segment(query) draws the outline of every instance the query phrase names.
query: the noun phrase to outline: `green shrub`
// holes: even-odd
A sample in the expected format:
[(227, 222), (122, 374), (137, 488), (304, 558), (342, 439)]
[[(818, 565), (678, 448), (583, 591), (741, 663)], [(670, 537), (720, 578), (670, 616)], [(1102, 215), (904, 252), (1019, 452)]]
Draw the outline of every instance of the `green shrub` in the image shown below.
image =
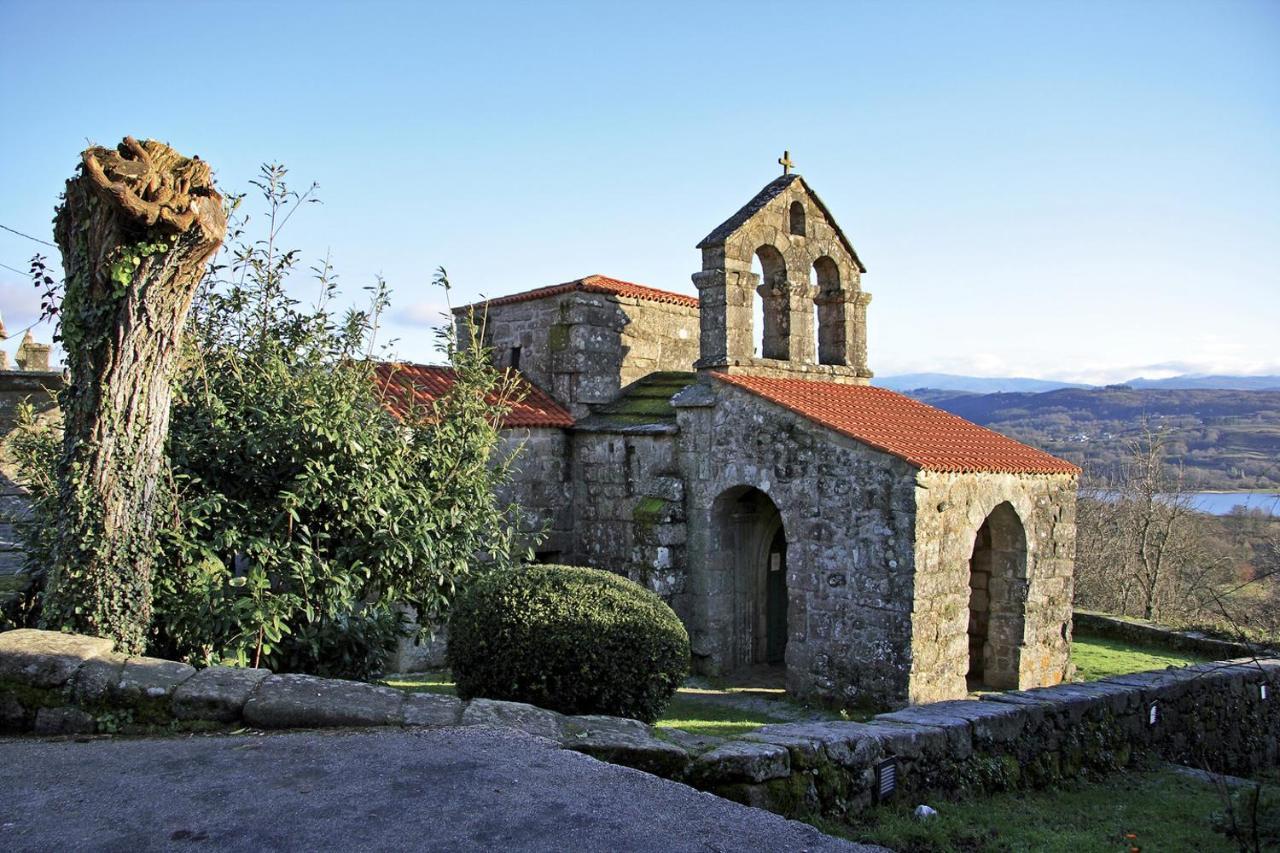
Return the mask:
[(651, 592), (633, 582), (608, 572), (572, 566), (538, 565), (511, 570), (490, 572), (474, 581), (455, 605), (450, 617), (448, 657), (461, 696), (526, 702), (570, 714), (608, 714), (654, 722), (660, 715), (687, 673), (690, 653), (687, 632), (673, 611)]
[[(402, 630), (392, 604), (410, 605), (419, 615), (419, 632), (442, 620), (464, 578), (478, 565), (512, 566), (518, 562), (519, 509), (498, 499), (514, 458), (503, 446), (499, 424), (520, 393), (512, 375), (495, 369), (485, 346), (457, 347), (452, 323), (436, 339), (455, 376), (451, 390), (431, 403), (413, 404), (398, 423), (382, 409), (385, 400), (400, 393), (375, 380), (376, 332), (390, 295), (379, 280), (369, 310), (336, 311), (337, 283), (327, 260), (316, 268), (319, 292), (314, 306), (300, 303), (288, 285), (299, 261), (297, 251), (280, 252), (280, 228), (311, 195), (287, 189), (283, 167), (266, 166), (259, 181), (270, 227), (260, 240), (249, 240), (235, 224), (227, 248), (194, 298), (175, 386), (163, 483), (174, 501), (157, 534), (149, 654), (205, 666), (221, 663), (366, 678), (382, 667)], [(23, 526), (28, 567), (34, 573), (47, 565), (64, 513), (54, 469), (62, 451), (60, 434), (26, 406), (11, 448), (33, 501), (31, 521)], [(29, 624), (38, 614), (39, 602), (16, 604), (0, 618)], [(472, 316), (466, 316), (464, 335), (483, 340)], [(63, 627), (58, 614), (44, 613), (46, 626)], [(449, 289), (442, 269), (435, 283)]]
[(408, 635), (402, 613), (398, 608), (381, 604), (367, 605), (359, 611), (340, 615), (335, 619), (303, 623), (293, 633), (282, 638), (274, 662), (279, 671), (309, 673), (324, 677), (366, 680), (385, 672), (399, 639)]

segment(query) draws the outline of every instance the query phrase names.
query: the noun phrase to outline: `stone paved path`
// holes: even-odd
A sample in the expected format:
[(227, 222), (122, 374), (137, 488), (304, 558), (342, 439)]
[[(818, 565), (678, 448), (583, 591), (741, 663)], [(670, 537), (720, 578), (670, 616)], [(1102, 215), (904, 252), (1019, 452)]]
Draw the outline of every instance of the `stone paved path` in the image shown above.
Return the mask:
[(299, 732), (285, 734), (76, 741), (28, 739), (0, 740), (0, 850), (42, 850), (272, 850), (791, 851), (873, 851), (826, 836), (810, 827), (629, 769), (606, 764), (522, 734), (479, 727), (463, 729)]

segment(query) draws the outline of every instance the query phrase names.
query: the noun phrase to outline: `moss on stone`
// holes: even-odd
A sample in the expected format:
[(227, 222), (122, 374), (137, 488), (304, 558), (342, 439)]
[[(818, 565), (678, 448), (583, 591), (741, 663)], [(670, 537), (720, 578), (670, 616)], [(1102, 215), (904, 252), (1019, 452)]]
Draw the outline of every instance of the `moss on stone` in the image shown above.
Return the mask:
[(664, 416), (672, 412), (668, 397), (653, 397), (638, 395), (631, 395), (620, 399), (609, 407), (607, 414), (612, 415)]
[(668, 506), (668, 501), (655, 497), (644, 497), (639, 500), (633, 510), (632, 514), (634, 523), (642, 529), (650, 528), (661, 522)]
[(20, 682), (3, 678), (0, 682), (0, 698), (13, 698), (24, 708), (30, 711), (34, 711), (40, 708), (59, 708), (69, 704), (66, 691), (62, 689), (39, 688)]
[(697, 379), (695, 374), (682, 372), (661, 372), (651, 374), (631, 385), (614, 401), (600, 408), (599, 415), (604, 422), (620, 426), (633, 426), (662, 423), (675, 425), (676, 419), (675, 409), (670, 405), (670, 398)]
[(548, 344), (550, 351), (555, 352), (563, 351), (569, 346), (570, 340), (570, 326), (563, 323), (557, 323), (549, 327), (548, 332)]
[(0, 593), (19, 593), (24, 591), (32, 584), (32, 579), (30, 575), (20, 573), (8, 575), (0, 575)]
[(818, 798), (809, 773), (794, 772), (785, 777), (768, 781), (764, 785), (770, 811), (792, 818), (808, 817), (815, 816), (817, 810)]

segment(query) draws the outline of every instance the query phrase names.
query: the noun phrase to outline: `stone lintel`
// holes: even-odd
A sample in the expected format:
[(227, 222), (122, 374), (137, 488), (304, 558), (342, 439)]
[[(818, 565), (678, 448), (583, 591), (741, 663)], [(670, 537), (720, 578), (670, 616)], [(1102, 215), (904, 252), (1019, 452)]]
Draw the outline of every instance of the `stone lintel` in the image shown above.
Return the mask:
[(839, 384), (868, 385), (871, 371), (864, 371), (849, 366), (799, 363), (775, 359), (753, 358), (749, 359), (720, 360), (716, 363), (705, 363), (701, 360), (694, 364), (700, 374), (704, 371), (715, 371), (731, 375), (748, 375), (775, 378), (791, 378), (830, 382)]

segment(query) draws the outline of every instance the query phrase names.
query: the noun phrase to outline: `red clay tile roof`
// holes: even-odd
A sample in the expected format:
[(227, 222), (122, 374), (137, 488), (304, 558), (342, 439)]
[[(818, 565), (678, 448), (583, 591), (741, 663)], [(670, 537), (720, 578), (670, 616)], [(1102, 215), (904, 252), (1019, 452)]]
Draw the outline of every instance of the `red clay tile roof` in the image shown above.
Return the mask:
[(898, 457), (924, 470), (959, 473), (976, 472), (1008, 473), (1079, 474), (1079, 467), (964, 419), (889, 390), (871, 386), (849, 385), (801, 379), (781, 379), (716, 373), (719, 380), (759, 396), (851, 438)]
[(469, 307), (497, 306), (527, 301), (574, 292), (600, 293), (696, 308), (700, 305), (697, 297), (656, 289), (599, 275), (592, 275), (577, 280), (499, 297), (455, 309), (455, 314)]
[[(383, 406), (397, 418), (403, 418), (414, 405), (423, 409), (448, 392), (454, 382), (454, 372), (450, 367), (391, 362), (380, 362), (374, 367)], [(552, 398), (520, 376), (519, 383), (524, 394), (523, 399), (514, 405), (503, 421), (502, 428), (533, 427), (571, 427), (574, 422), (572, 416)]]

